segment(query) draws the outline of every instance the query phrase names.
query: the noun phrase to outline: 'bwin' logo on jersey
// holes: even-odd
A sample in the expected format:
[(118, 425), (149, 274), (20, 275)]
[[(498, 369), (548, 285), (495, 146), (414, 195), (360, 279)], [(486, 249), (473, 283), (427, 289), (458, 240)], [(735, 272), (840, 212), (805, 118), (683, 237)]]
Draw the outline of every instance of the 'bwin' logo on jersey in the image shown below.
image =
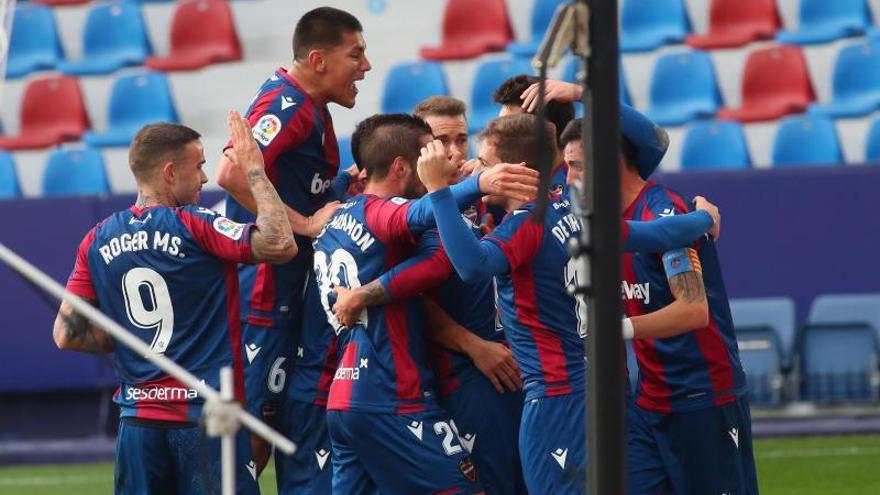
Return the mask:
[(624, 300), (642, 300), (646, 305), (650, 303), (650, 282), (642, 283), (635, 283), (631, 284), (624, 280), (621, 284), (621, 295)]

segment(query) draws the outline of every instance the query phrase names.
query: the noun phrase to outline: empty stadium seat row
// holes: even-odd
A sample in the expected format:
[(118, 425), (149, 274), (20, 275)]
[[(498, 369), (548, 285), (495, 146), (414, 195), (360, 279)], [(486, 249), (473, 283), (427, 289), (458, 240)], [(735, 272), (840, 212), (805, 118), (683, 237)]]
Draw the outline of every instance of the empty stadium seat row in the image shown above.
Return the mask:
[[(101, 133), (89, 131), (91, 126), (79, 84), (76, 78), (69, 76), (51, 76), (35, 79), (26, 86), (21, 103), (19, 133), (15, 136), (0, 136), (0, 149), (14, 150), (43, 148), (65, 142), (81, 140), (95, 147), (116, 146), (128, 146), (138, 129), (145, 124), (156, 121), (179, 122), (178, 116), (167, 77), (162, 72), (140, 71), (118, 77), (112, 85), (108, 105), (108, 131)], [(46, 101), (54, 102), (47, 106)]]
[(83, 56), (81, 60), (67, 62), (57, 29), (52, 9), (39, 5), (21, 5), (15, 9), (11, 42), (7, 61), (6, 76), (10, 78), (21, 77), (35, 71), (57, 69), (66, 74), (79, 75), (108, 74), (124, 67), (144, 65), (150, 68), (164, 71), (197, 69), (213, 63), (241, 60), (242, 52), (228, 3), (224, 0), (183, 0), (176, 7), (171, 25), (170, 53), (165, 57), (152, 56), (153, 51), (139, 5), (132, 0), (115, 0), (110, 2), (96, 4), (89, 10), (83, 31)]
[(750, 386), (750, 399), (753, 404), (778, 405), (787, 400), (808, 400), (823, 403), (877, 401), (880, 397), (880, 367), (878, 363), (880, 331), (880, 294), (856, 294), (852, 295), (821, 295), (813, 301), (805, 324), (798, 329), (795, 320), (795, 306), (790, 298), (774, 298), (731, 300), (731, 309), (739, 342), (740, 356)]
[[(110, 194), (111, 190), (103, 158), (100, 152), (93, 148), (80, 146), (52, 151), (47, 159), (42, 181), (41, 193), (43, 197)], [(9, 199), (21, 197), (21, 189), (12, 155), (6, 152), (0, 151), (0, 199)]]

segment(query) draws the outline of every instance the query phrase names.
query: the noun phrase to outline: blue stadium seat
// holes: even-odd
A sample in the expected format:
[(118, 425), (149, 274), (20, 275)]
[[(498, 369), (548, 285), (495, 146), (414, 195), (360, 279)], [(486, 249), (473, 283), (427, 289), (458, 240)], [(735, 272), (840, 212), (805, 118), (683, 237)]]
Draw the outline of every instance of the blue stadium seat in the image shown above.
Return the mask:
[(783, 366), (786, 370), (793, 365), (793, 354), (795, 350), (796, 331), (795, 312), (795, 305), (793, 299), (786, 297), (772, 297), (764, 298), (730, 299), (730, 307), (734, 324), (738, 332), (750, 328), (770, 328), (777, 337)]
[(83, 136), (83, 141), (88, 145), (97, 147), (128, 146), (138, 130), (145, 124), (158, 121), (175, 123), (179, 121), (167, 77), (162, 73), (144, 71), (118, 77), (112, 86), (109, 104), (108, 130), (102, 133), (94, 132), (86, 132)]
[(772, 165), (777, 166), (829, 165), (838, 165), (842, 163), (843, 159), (836, 130), (833, 121), (824, 117), (801, 115), (785, 118), (780, 122), (774, 142), (772, 154)]
[(871, 17), (866, 0), (800, 0), (798, 27), (796, 31), (783, 30), (777, 33), (777, 38), (780, 42), (794, 44), (812, 44), (829, 42), (843, 37), (862, 35), (871, 24)]
[(691, 24), (683, 0), (623, 0), (621, 16), (620, 47), (621, 52), (639, 52), (650, 51), (667, 44), (682, 43), (687, 35), (691, 32)]
[(89, 147), (81, 147), (56, 150), (51, 153), (47, 161), (43, 177), (43, 197), (58, 196), (109, 194), (110, 188), (104, 165), (103, 159), (99, 151)]
[(880, 163), (880, 118), (874, 119), (869, 128), (866, 140), (865, 161), (871, 163)]
[(534, 56), (540, 44), (557, 8), (561, 5), (571, 2), (569, 0), (534, 0), (531, 15), (531, 27), (530, 40), (523, 42), (511, 42), (507, 47), (507, 51), (515, 56), (522, 57), (530, 57)]
[(83, 55), (81, 60), (73, 62), (62, 62), (58, 68), (65, 73), (76, 75), (108, 74), (124, 67), (142, 65), (146, 57), (152, 54), (151, 46), (139, 5), (127, 0), (117, 0), (112, 2), (95, 4), (90, 10), (87, 17), (83, 34)]
[(865, 293), (863, 294), (830, 294), (818, 296), (813, 302), (808, 317), (808, 323), (821, 324), (862, 323), (870, 324), (876, 331), (880, 341), (880, 293)]
[(670, 126), (682, 125), (692, 120), (714, 116), (717, 111), (723, 104), (716, 80), (714, 66), (708, 53), (700, 51), (683, 51), (663, 55), (656, 61), (650, 87), (650, 108), (647, 115), (659, 125)]
[(532, 74), (532, 67), (522, 59), (514, 58), (496, 59), (485, 61), (478, 66), (473, 82), (471, 94), (470, 115), (468, 119), (469, 129), (471, 133), (479, 132), (489, 121), (497, 116), (501, 106), (493, 101), (493, 95), (496, 89), (508, 78), (525, 73)]
[(0, 151), (0, 199), (16, 198), (21, 196), (18, 177), (12, 155), (4, 151)]
[(44, 6), (28, 4), (24, 4), (15, 8), (12, 26), (12, 32), (6, 66), (6, 78), (18, 78), (35, 71), (51, 69), (64, 59), (64, 54), (52, 9)]
[(837, 118), (846, 117), (854, 117), (866, 115), (880, 107), (880, 42), (875, 40), (851, 44), (840, 49), (837, 56), (834, 67), (832, 85), (832, 97), (830, 102), (826, 104), (811, 104), (808, 109), (809, 113)]
[(782, 371), (782, 355), (778, 336), (772, 328), (766, 326), (746, 327), (737, 326), (736, 330), (740, 359), (746, 376), (749, 389), (749, 400), (751, 404), (768, 405), (779, 405), (782, 401), (783, 395), (784, 379)]
[(434, 95), (449, 95), (445, 74), (440, 63), (427, 61), (398, 64), (392, 67), (386, 77), (382, 98), (382, 113), (411, 113), (416, 104), (428, 97)]
[(339, 164), (339, 172), (341, 172), (355, 163), (351, 149), (351, 138), (342, 138), (338, 140), (339, 154), (340, 159)]
[(878, 372), (878, 350), (875, 330), (870, 325), (862, 323), (843, 324), (811, 323), (804, 327), (801, 336), (801, 374), (803, 378), (801, 394), (802, 399), (823, 402), (862, 401), (877, 401), (880, 383), (880, 372)]
[(682, 146), (681, 157), (681, 170), (748, 169), (751, 165), (749, 152), (742, 125), (734, 121), (711, 120), (696, 122), (689, 127)]

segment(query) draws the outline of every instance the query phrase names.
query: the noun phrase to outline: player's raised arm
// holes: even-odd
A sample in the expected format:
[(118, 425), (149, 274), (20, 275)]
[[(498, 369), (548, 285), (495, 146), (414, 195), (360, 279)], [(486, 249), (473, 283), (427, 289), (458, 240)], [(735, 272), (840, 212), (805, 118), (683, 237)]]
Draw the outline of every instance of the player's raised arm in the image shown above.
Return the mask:
[(285, 263), (297, 254), (297, 246), (294, 240), (284, 205), (265, 173), (262, 155), (250, 131), (250, 126), (236, 111), (229, 112), (227, 123), (234, 146), (226, 150), (225, 155), (246, 177), (251, 195), (255, 203), (257, 212), (256, 227), (251, 238), (251, 246), (254, 262)]
[(720, 229), (720, 215), (716, 207), (701, 197), (701, 210), (681, 215), (668, 216), (649, 221), (623, 221), (622, 231), (624, 242), (622, 251), (631, 252), (655, 253), (689, 245), (708, 232), (715, 237)]
[(638, 339), (671, 337), (707, 326), (709, 319), (709, 308), (702, 276), (702, 270), (697, 251), (692, 248), (680, 248), (666, 252), (663, 256), (663, 263), (672, 293), (675, 298), (674, 302), (652, 313), (625, 319), (624, 332), (632, 331), (632, 335), (626, 336)]

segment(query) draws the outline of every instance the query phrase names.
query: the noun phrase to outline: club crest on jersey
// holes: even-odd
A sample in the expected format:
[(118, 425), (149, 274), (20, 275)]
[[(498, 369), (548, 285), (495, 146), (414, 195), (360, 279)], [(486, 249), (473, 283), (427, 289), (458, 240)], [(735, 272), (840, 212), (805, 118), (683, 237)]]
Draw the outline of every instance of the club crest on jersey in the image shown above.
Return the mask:
[(466, 457), (459, 462), (459, 468), (462, 473), (466, 478), (472, 482), (476, 482), (477, 475), (476, 470), (470, 459)]
[(552, 184), (550, 190), (551, 194), (556, 195), (561, 195), (563, 192), (564, 188), (563, 184)]
[(256, 125), (253, 127), (252, 131), (254, 139), (264, 146), (269, 145), (281, 129), (281, 121), (276, 115), (268, 114), (260, 118)]
[(236, 241), (240, 239), (245, 228), (245, 224), (241, 224), (233, 221), (225, 217), (218, 217), (214, 220), (213, 225), (214, 229), (219, 233), (231, 239)]

